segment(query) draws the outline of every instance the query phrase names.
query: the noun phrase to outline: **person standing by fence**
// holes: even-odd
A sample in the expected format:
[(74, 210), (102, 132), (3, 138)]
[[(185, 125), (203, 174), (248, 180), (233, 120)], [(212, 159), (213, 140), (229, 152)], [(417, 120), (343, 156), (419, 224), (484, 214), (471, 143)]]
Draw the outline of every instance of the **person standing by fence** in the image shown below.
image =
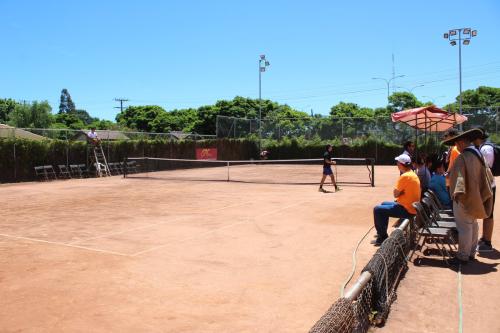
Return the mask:
[[(493, 252), (492, 242), (491, 244), (494, 224), (494, 210), (496, 191), (496, 186), (495, 179), (493, 176), (493, 180), (491, 184), (493, 196), (493, 207), (490, 216), (484, 219), (483, 220), (482, 236), (479, 241), (477, 248), (478, 252)], [(484, 157), (489, 168), (492, 169), (495, 161), (494, 146), (490, 143), (485, 140), (489, 137), (482, 127), (478, 128), (483, 131), (483, 135), (475, 140), (474, 141), (474, 145), (479, 148), (481, 152)]]
[(456, 266), (469, 263), (467, 262), (475, 259), (476, 250), (478, 242), (478, 226), (477, 219), (483, 219), (490, 216), (493, 208), (493, 196), (491, 185), (493, 177), (489, 168), (486, 164), (484, 158), (481, 153), (472, 143), (477, 138), (483, 136), (483, 132), (478, 129), (472, 129), (450, 138), (449, 138), (442, 143), (446, 145), (455, 145), (460, 153), (453, 164), (449, 174), (450, 188), (450, 194), (453, 200), (453, 210), (458, 232), (458, 250), (456, 256), (447, 263)]

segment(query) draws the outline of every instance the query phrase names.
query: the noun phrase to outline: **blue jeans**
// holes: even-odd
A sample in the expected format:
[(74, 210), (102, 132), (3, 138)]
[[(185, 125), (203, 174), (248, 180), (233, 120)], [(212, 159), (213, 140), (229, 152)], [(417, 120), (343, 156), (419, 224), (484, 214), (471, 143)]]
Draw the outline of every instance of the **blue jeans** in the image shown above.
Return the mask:
[(406, 209), (401, 205), (394, 201), (389, 202), (383, 202), (379, 205), (374, 207), (374, 221), (378, 236), (377, 239), (379, 242), (385, 240), (388, 236), (387, 232), (388, 226), (389, 217), (406, 218), (410, 218), (412, 215), (408, 213)]

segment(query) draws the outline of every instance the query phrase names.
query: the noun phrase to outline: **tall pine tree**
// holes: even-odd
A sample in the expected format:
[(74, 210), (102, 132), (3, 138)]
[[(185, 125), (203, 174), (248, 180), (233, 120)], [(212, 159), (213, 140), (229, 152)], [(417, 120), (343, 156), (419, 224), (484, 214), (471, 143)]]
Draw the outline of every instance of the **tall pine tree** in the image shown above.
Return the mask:
[(59, 114), (68, 113), (75, 113), (76, 109), (75, 104), (74, 104), (70, 95), (67, 89), (63, 88), (61, 92), (60, 102), (59, 109)]

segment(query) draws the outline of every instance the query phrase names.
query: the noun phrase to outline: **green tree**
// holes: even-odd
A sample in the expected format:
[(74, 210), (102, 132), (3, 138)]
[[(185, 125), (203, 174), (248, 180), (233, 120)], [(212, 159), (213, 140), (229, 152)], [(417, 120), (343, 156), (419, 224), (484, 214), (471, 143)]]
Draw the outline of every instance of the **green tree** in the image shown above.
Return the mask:
[[(468, 109), (479, 110), (485, 110), (491, 107), (500, 107), (500, 88), (490, 87), (485, 86), (481, 86), (476, 89), (472, 89), (468, 90), (462, 92), (462, 106)], [(456, 101), (445, 106), (444, 108), (451, 111), (458, 112), (459, 108), (459, 102), (460, 96), (456, 96)]]
[(84, 124), (88, 125), (94, 122), (100, 121), (99, 120), (99, 118), (94, 117), (90, 116), (88, 112), (85, 110), (80, 109), (76, 109), (74, 112), (74, 113)]
[(51, 113), (52, 109), (47, 101), (37, 102), (39, 101), (35, 101), (31, 103), (16, 104), (13, 111), (9, 115), (9, 119), (8, 123), (13, 126), (17, 127), (26, 128), (46, 128), (50, 126), (53, 122), (53, 117)]
[(16, 104), (16, 102), (12, 99), (0, 99), (0, 123), (5, 123), (7, 122), (9, 118), (9, 114), (13, 112), (15, 108)]
[(397, 92), (390, 95), (388, 109), (392, 112), (398, 112), (403, 110), (422, 106), (423, 105), (412, 93), (406, 92)]
[(161, 120), (166, 112), (162, 107), (153, 105), (154, 106), (130, 106), (118, 114), (116, 117), (117, 122), (122, 126), (129, 128), (134, 129), (141, 131), (151, 132), (160, 129), (157, 127), (161, 126), (162, 120)]
[(61, 92), (59, 109), (59, 113), (73, 113), (77, 110), (68, 91), (65, 87)]
[(355, 103), (351, 103), (339, 102), (338, 104), (331, 107), (330, 113), (331, 117), (338, 118), (347, 117), (364, 118), (373, 117), (374, 113), (371, 108), (361, 107)]
[(93, 118), (98, 120), (96, 120), (89, 124), (85, 124), (88, 125), (85, 127), (90, 128), (95, 127), (96, 129), (101, 130), (120, 130), (120, 126), (117, 124), (109, 120), (103, 120), (105, 119), (100, 120), (97, 118)]
[(85, 124), (82, 121), (76, 114), (72, 113), (58, 113), (55, 117), (55, 123), (53, 127), (56, 128), (62, 128), (77, 129), (77, 130), (85, 128)]

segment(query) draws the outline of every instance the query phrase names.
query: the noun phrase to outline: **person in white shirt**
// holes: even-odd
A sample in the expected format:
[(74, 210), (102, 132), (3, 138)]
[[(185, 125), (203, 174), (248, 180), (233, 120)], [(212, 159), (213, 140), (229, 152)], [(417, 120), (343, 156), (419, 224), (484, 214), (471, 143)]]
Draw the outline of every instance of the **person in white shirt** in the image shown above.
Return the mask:
[[(492, 186), (493, 198), (493, 209), (490, 216), (483, 220), (482, 236), (479, 241), (477, 248), (477, 252), (492, 252), (493, 248), (491, 243), (494, 223), (494, 214), (493, 216), (494, 208), (496, 188), (496, 184), (493, 176)], [(478, 128), (483, 132), (483, 136), (474, 140), (474, 144), (480, 151), (484, 157), (488, 166), (491, 168), (493, 167), (494, 159), (494, 149), (491, 143), (486, 142), (486, 139), (489, 137), (484, 128), (480, 127)]]
[(96, 128), (92, 126), (91, 131), (88, 132), (87, 135), (89, 142), (93, 144), (94, 145), (99, 145), (100, 141), (100, 140), (96, 132)]

